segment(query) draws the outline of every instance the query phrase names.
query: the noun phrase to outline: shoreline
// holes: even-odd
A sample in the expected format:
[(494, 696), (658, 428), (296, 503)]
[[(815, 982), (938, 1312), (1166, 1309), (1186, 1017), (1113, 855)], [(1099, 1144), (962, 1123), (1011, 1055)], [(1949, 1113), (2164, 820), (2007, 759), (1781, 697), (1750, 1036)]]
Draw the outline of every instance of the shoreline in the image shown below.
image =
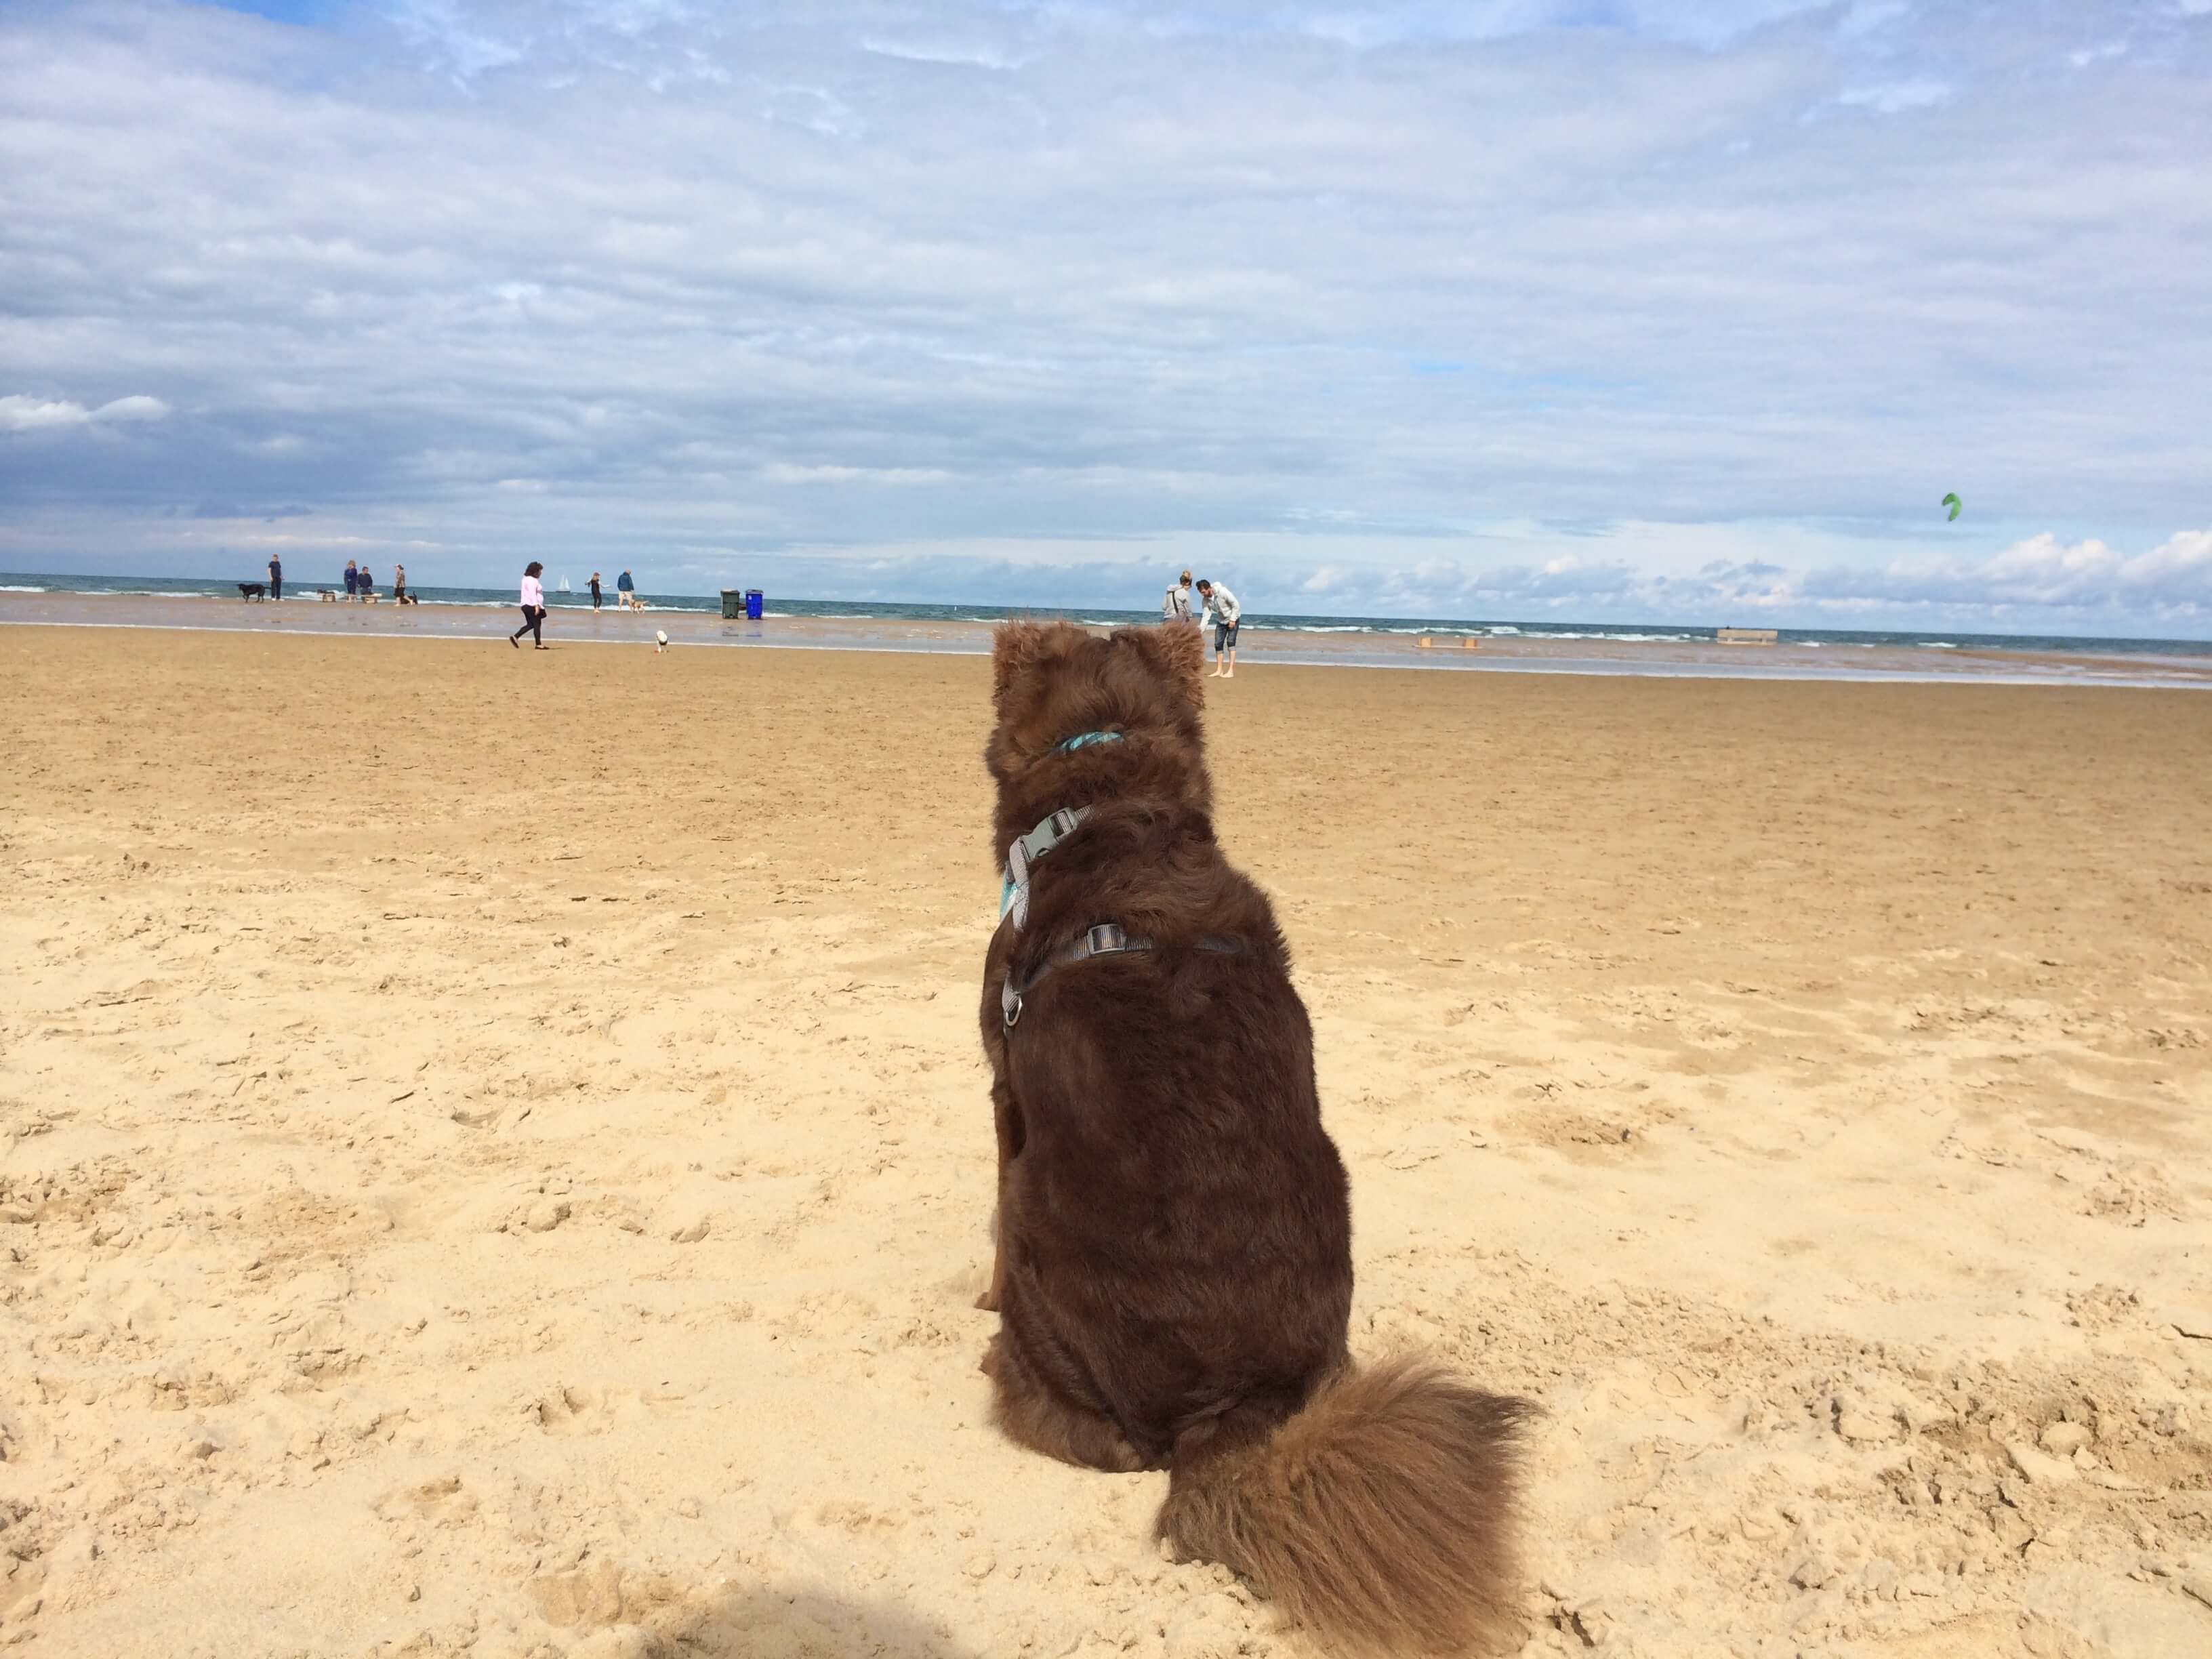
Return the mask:
[[(1715, 641), (1561, 641), (1491, 636), (1469, 651), (1443, 629), (1432, 648), (1397, 635), (1319, 635), (1255, 628), (1239, 641), (1239, 666), (1358, 667), (1473, 672), (1759, 681), (2006, 684), (2212, 690), (2212, 665), (2121, 654), (1881, 646), (1726, 645)], [(345, 605), (298, 599), (253, 604), (190, 596), (118, 594), (0, 594), (0, 624), (242, 634), (495, 641), (507, 635), (514, 607), (443, 603), (434, 607)], [(781, 617), (756, 623), (689, 611), (619, 611), (562, 605), (548, 617), (549, 644), (652, 644), (654, 630), (665, 629), (676, 646), (937, 655), (988, 655), (992, 623)]]

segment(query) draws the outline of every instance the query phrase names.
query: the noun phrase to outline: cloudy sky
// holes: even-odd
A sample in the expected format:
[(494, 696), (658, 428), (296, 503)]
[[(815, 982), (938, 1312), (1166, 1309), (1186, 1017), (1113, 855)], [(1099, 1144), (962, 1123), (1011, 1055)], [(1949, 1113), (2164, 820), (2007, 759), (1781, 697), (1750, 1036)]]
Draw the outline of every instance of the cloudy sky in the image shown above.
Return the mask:
[(278, 0), (240, 5), (12, 2), (0, 10), (0, 569), (230, 576), (282, 550), (292, 580), (325, 580), (351, 556), (433, 584), (507, 582), (529, 556), (574, 577), (629, 564), (652, 592), (753, 585), (792, 596), (1146, 606), (1179, 564), (1224, 576), (1255, 611), (2212, 635), (2212, 0)]

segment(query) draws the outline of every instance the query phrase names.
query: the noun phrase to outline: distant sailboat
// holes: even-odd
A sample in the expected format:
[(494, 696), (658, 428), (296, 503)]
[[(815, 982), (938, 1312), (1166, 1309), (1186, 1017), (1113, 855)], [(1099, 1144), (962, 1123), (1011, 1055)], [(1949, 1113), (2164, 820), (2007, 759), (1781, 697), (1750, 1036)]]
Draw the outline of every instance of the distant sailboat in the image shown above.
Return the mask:
[(570, 586), (568, 579), (564, 575), (559, 580), (557, 591), (563, 593), (570, 592)]

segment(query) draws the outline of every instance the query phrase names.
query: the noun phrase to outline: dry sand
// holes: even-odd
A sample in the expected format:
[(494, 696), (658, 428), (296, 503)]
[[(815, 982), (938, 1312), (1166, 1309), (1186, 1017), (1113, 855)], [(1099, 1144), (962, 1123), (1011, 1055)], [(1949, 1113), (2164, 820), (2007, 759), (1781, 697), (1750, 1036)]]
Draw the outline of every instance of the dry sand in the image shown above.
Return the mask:
[[(980, 1355), (992, 1136), (975, 1030), (977, 971), (996, 896), (981, 766), (988, 667), (974, 659), (597, 648), (520, 655), (487, 643), (17, 629), (0, 634), (8, 757), (0, 806), (0, 1641), (50, 1655), (1295, 1655), (1224, 1572), (1161, 1562), (1146, 1537), (1164, 1478), (1081, 1474), (1013, 1450), (987, 1425)], [(2191, 693), (1412, 675), (1271, 667), (1213, 688), (1209, 720), (1226, 847), (1277, 896), (1316, 1022), (1326, 1110), (1353, 1173), (1360, 1353), (1421, 1345), (1548, 1408), (1535, 1449), (1528, 1651), (1655, 1655), (2200, 1655), (2212, 1650), (2212, 703)]]

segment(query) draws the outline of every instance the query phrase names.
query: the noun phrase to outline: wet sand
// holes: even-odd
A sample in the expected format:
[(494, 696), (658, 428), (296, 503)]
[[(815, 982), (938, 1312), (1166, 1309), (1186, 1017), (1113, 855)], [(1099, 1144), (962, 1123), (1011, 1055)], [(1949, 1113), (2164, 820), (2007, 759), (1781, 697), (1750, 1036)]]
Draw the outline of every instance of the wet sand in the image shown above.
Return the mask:
[[(287, 619), (243, 633), (0, 628), (10, 750), (0, 795), (0, 1642), (51, 1655), (1124, 1655), (1183, 1659), (1304, 1653), (1229, 1576), (1163, 1561), (1147, 1540), (1164, 1477), (1080, 1473), (1013, 1449), (988, 1426), (980, 1357), (992, 1148), (975, 996), (996, 893), (982, 769), (988, 670), (973, 656), (573, 648), (538, 655), (434, 638), (325, 637)], [(1273, 665), (1208, 694), (1223, 843), (1276, 896), (1314, 1019), (1325, 1109), (1353, 1179), (1358, 1355), (1419, 1346), (1546, 1407), (1534, 1451), (1528, 1653), (2179, 1656), (2212, 1647), (2212, 869), (2204, 849), (2212, 702), (2176, 691), (1372, 672)]]
[[(1317, 634), (1250, 626), (1239, 639), (1239, 666), (1322, 665), (1705, 678), (1835, 679), (2212, 688), (2212, 659), (1881, 646), (1726, 645), (1715, 642), (1485, 636), (1470, 650), (1462, 634), (1437, 633), (1425, 647), (1413, 635), (1360, 633)], [(515, 608), (485, 605), (358, 605), (298, 596), (276, 604), (154, 594), (0, 594), (0, 622), (403, 638), (495, 640), (511, 632), (520, 619)], [(756, 623), (692, 611), (593, 610), (556, 602), (545, 627), (552, 643), (650, 645), (656, 630), (666, 631), (674, 645), (984, 655), (989, 649), (989, 626), (976, 623), (772, 617)]]

